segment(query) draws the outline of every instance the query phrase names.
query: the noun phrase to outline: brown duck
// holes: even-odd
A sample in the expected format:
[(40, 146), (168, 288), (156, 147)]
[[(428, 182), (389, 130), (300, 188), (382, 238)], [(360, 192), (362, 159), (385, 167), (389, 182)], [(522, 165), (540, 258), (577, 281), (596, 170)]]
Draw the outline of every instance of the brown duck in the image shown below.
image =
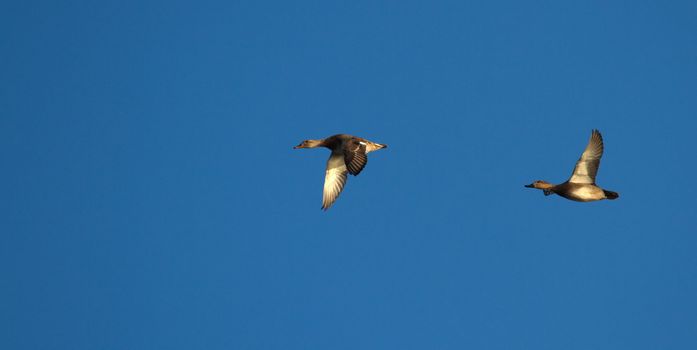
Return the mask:
[(323, 147), (331, 149), (331, 154), (327, 162), (323, 192), (322, 209), (326, 211), (332, 206), (342, 191), (347, 179), (347, 173), (356, 176), (363, 170), (367, 163), (367, 153), (387, 147), (388, 145), (372, 142), (363, 138), (345, 134), (339, 134), (318, 140), (306, 140), (294, 147), (294, 149)]
[(577, 162), (573, 172), (568, 181), (558, 185), (554, 185), (540, 179), (524, 187), (542, 189), (545, 195), (549, 195), (553, 193), (571, 200), (583, 202), (595, 201), (605, 199), (615, 199), (619, 197), (618, 193), (600, 188), (595, 183), (596, 176), (604, 149), (603, 140), (601, 134), (598, 130), (593, 130), (588, 145)]

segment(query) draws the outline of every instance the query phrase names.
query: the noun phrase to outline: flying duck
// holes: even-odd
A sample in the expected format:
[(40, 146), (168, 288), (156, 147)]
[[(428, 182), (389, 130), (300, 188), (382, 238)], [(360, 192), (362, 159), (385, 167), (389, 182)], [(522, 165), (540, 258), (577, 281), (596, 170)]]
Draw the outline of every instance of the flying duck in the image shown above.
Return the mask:
[(322, 209), (326, 211), (332, 206), (342, 191), (347, 179), (347, 173), (356, 176), (363, 170), (367, 163), (367, 154), (371, 152), (387, 147), (388, 145), (372, 142), (363, 138), (345, 134), (339, 134), (318, 140), (305, 140), (293, 149), (325, 147), (331, 149), (331, 154), (327, 162), (323, 192)]
[(607, 199), (613, 200), (619, 197), (618, 193), (600, 188), (595, 183), (596, 176), (604, 149), (603, 140), (601, 134), (598, 130), (593, 130), (588, 145), (577, 162), (571, 177), (564, 183), (557, 185), (551, 184), (545, 181), (538, 180), (524, 187), (541, 189), (546, 196), (554, 193), (565, 198), (576, 201), (585, 202)]

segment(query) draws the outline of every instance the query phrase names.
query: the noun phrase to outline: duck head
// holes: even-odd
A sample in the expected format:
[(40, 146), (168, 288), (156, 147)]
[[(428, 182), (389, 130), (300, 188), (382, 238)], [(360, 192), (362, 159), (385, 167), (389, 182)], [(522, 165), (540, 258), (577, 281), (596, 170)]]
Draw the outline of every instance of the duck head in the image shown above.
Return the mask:
[(553, 187), (553, 184), (551, 184), (545, 181), (541, 180), (538, 180), (528, 185), (526, 185), (524, 186), (528, 188), (547, 189)]
[(304, 140), (298, 145), (293, 147), (293, 149), (308, 148), (313, 148), (317, 147), (322, 146), (322, 144), (323, 140)]

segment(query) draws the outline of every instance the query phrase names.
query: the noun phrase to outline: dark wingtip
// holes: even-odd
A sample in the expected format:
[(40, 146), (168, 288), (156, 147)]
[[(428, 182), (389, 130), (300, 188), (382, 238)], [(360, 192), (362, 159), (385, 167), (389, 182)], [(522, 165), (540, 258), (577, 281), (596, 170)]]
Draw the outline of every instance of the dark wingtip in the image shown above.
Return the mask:
[(619, 194), (616, 192), (605, 190), (603, 190), (605, 195), (607, 199), (613, 200), (619, 198)]

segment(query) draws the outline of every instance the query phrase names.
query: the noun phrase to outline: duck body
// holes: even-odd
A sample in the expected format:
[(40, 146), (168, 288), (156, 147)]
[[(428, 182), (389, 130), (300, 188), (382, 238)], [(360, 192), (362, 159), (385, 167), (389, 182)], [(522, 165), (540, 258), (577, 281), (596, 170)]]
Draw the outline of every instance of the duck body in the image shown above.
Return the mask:
[(580, 184), (569, 182), (568, 181), (552, 187), (551, 191), (556, 194), (570, 200), (581, 202), (587, 202), (605, 199), (614, 199), (617, 197), (610, 198), (603, 189), (593, 184)]
[(347, 173), (356, 176), (365, 168), (367, 161), (367, 154), (373, 151), (388, 147), (386, 145), (373, 142), (366, 139), (346, 134), (336, 134), (324, 139), (312, 140), (306, 140), (294, 147), (294, 149), (323, 147), (331, 150), (331, 154), (327, 162), (323, 195), (322, 209), (327, 210), (331, 207), (343, 190), (347, 179)]
[(619, 194), (615, 192), (603, 189), (595, 184), (595, 180), (604, 148), (602, 136), (598, 130), (593, 130), (588, 144), (581, 157), (577, 162), (573, 172), (569, 180), (563, 183), (556, 185), (540, 180), (534, 182), (524, 187), (541, 189), (545, 195), (549, 195), (553, 193), (573, 201), (586, 202), (608, 199), (612, 200), (618, 198)]

